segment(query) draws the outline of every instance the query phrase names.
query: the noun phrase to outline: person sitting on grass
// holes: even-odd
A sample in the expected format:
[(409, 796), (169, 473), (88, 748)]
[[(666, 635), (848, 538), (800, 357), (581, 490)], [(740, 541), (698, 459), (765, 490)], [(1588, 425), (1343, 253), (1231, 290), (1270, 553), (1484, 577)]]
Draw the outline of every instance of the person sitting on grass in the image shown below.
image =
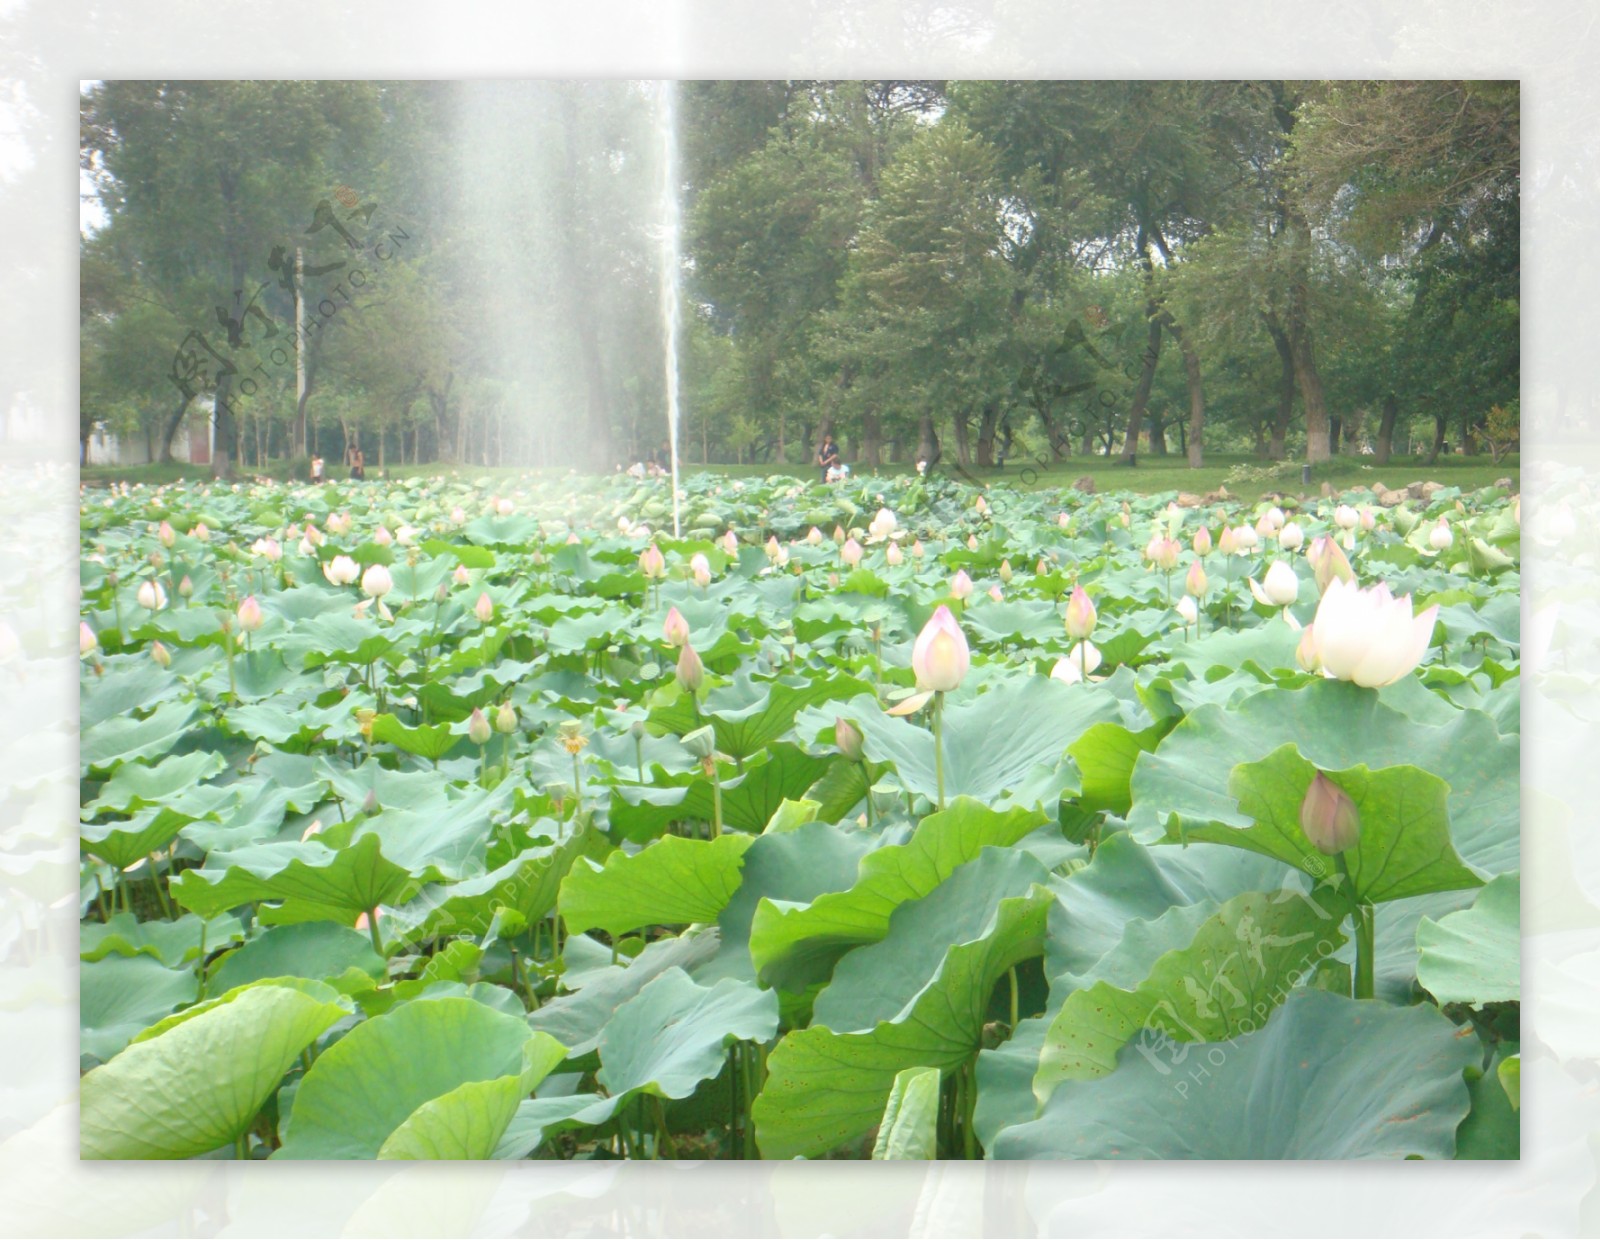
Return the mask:
[(841, 455), (831, 431), (825, 434), (816, 456), (816, 464), (820, 467), (822, 479), (825, 483), (836, 480), (829, 474), (842, 467)]

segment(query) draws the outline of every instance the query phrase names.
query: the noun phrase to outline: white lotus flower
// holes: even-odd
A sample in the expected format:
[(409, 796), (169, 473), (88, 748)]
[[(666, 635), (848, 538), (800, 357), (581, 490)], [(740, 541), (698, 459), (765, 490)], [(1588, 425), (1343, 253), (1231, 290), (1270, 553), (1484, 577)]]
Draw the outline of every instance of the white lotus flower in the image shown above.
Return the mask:
[(1380, 687), (1400, 680), (1416, 668), (1427, 652), (1439, 607), (1433, 606), (1414, 616), (1411, 595), (1394, 598), (1385, 583), (1364, 589), (1336, 578), (1329, 582), (1313, 622), (1310, 652), (1327, 676), (1369, 687)]
[(1259, 603), (1274, 607), (1285, 607), (1293, 603), (1298, 595), (1299, 582), (1294, 570), (1283, 560), (1273, 562), (1265, 575), (1261, 586), (1251, 577), (1249, 584), (1252, 594)]

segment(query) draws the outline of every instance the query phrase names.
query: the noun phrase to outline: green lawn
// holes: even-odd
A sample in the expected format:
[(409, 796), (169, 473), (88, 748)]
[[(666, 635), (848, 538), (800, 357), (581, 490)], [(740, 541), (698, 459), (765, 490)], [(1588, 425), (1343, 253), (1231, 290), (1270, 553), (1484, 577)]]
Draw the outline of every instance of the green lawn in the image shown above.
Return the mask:
[[(1064, 488), (1087, 474), (1100, 491), (1128, 490), (1148, 494), (1179, 490), (1205, 494), (1225, 485), (1231, 495), (1250, 501), (1269, 491), (1303, 495), (1299, 462), (1269, 463), (1241, 454), (1215, 454), (1198, 470), (1189, 470), (1184, 456), (1142, 457), (1134, 469), (1108, 463), (1106, 457), (1071, 458), (1039, 470), (1026, 460), (1012, 461), (1003, 469), (971, 470), (972, 476), (989, 485)], [(1518, 479), (1519, 457), (1513, 453), (1497, 464), (1486, 457), (1448, 456), (1427, 467), (1420, 457), (1396, 457), (1380, 468), (1367, 457), (1341, 457), (1313, 469), (1311, 494), (1319, 494), (1324, 481), (1336, 492), (1380, 482), (1395, 490), (1414, 482), (1431, 480), (1469, 490), (1485, 487), (1502, 478)], [(114, 481), (162, 483), (209, 478), (207, 467), (169, 464), (120, 467), (96, 466), (80, 470), (83, 482), (103, 486)], [(530, 473), (537, 477), (557, 476), (565, 471), (422, 464), (392, 467), (385, 471), (390, 478), (440, 474), (495, 480), (515, 478)], [(710, 470), (732, 477), (790, 476), (810, 482), (817, 477), (812, 468), (766, 464), (702, 466), (690, 461), (682, 466), (685, 475)], [(879, 471), (888, 477), (909, 473), (910, 466), (892, 465)], [(273, 463), (267, 476), (282, 478), (289, 471), (284, 463)], [(346, 470), (331, 469), (333, 478), (344, 478)]]

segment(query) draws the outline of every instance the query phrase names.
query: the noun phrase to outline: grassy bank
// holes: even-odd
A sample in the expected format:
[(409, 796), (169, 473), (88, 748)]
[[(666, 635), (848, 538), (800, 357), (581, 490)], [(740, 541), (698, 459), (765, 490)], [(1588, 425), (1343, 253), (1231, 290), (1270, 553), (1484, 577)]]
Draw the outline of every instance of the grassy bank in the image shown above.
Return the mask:
[[(1305, 493), (1298, 462), (1266, 463), (1249, 456), (1216, 454), (1197, 470), (1190, 469), (1182, 456), (1142, 457), (1136, 467), (1122, 467), (1102, 457), (1076, 457), (1039, 468), (1027, 461), (1013, 461), (1002, 469), (973, 469), (970, 476), (984, 484), (1053, 488), (1066, 487), (1087, 475), (1099, 491), (1125, 490), (1145, 494), (1179, 491), (1206, 493), (1226, 486), (1229, 493), (1247, 501), (1268, 492)], [(1472, 491), (1506, 477), (1518, 479), (1519, 458), (1512, 454), (1496, 464), (1487, 457), (1444, 456), (1429, 467), (1421, 457), (1394, 457), (1386, 466), (1376, 466), (1368, 457), (1341, 457), (1313, 468), (1310, 493), (1319, 493), (1324, 482), (1336, 492), (1380, 482), (1395, 489), (1413, 482), (1430, 480)], [(104, 486), (116, 482), (158, 484), (209, 479), (208, 467), (173, 464), (86, 467), (80, 471), (85, 485)], [(566, 471), (423, 464), (368, 471), (371, 479), (442, 475), (495, 482), (528, 475), (549, 477)], [(731, 477), (791, 476), (809, 482), (817, 478), (813, 469), (791, 466), (684, 463), (685, 475), (709, 470)], [(291, 473), (287, 463), (274, 463), (259, 475), (284, 481)], [(888, 466), (879, 472), (893, 477), (909, 472), (909, 466)], [(348, 471), (333, 469), (333, 477), (343, 479)]]

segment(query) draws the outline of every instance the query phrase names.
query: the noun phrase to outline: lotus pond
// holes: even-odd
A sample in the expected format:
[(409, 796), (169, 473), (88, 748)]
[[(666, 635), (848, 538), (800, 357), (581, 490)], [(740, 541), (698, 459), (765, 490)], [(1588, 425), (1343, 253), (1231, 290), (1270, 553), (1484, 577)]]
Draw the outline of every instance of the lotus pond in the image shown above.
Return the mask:
[(83, 493), (81, 671), (81, 1153), (95, 1158), (1506, 1158), (1518, 1155), (1519, 504), (1505, 489), (1420, 488), (1395, 507), (1367, 492), (1256, 504), (863, 478), (830, 488), (702, 475), (684, 481), (683, 537), (674, 539), (667, 484), (626, 479), (111, 488)]

